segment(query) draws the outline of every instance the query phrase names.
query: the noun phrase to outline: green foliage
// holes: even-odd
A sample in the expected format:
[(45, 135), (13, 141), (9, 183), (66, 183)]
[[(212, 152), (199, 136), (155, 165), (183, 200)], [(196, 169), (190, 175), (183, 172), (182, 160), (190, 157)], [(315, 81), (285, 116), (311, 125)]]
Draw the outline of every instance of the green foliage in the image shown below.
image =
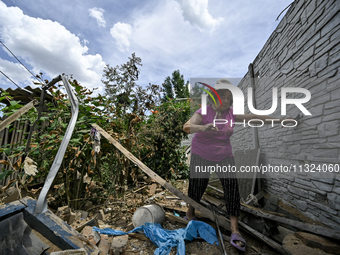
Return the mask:
[(186, 159), (185, 150), (179, 146), (183, 138), (187, 138), (187, 134), (183, 130), (183, 125), (189, 118), (190, 109), (189, 108), (189, 101), (177, 101), (174, 99), (169, 99), (169, 101), (165, 102), (157, 107), (155, 112), (148, 120), (142, 132), (144, 136), (143, 141), (147, 144), (149, 144), (149, 149), (144, 151), (144, 163), (158, 174), (168, 179), (179, 178), (187, 178), (189, 173), (188, 168), (185, 162)]
[[(91, 199), (99, 203), (109, 195), (116, 192), (115, 185), (120, 187), (137, 182), (138, 167), (130, 162), (126, 157), (105, 139), (101, 139), (101, 150), (99, 154), (95, 154), (93, 150), (93, 142), (90, 137), (91, 124), (96, 123), (109, 133), (113, 138), (119, 141), (122, 145), (150, 168), (163, 177), (169, 179), (184, 178), (188, 177), (188, 168), (185, 162), (185, 155), (184, 150), (180, 148), (180, 142), (186, 135), (182, 129), (184, 124), (189, 118), (189, 101), (178, 101), (168, 98), (166, 102), (160, 103), (161, 91), (159, 86), (150, 84), (145, 88), (137, 84), (139, 72), (137, 66), (141, 66), (141, 59), (132, 54), (127, 63), (112, 68), (108, 64), (104, 70), (103, 79), (106, 95), (93, 95), (93, 91), (86, 88), (73, 79), (69, 81), (79, 101), (79, 112), (74, 131), (65, 153), (63, 161), (53, 185), (56, 189), (62, 205), (66, 204), (76, 209), (80, 209), (87, 200)], [(71, 118), (70, 105), (67, 95), (62, 92), (63, 84), (50, 88), (50, 92), (53, 96), (53, 101), (45, 104), (48, 108), (48, 112), (44, 112), (37, 125), (36, 130), (33, 135), (28, 156), (36, 162), (39, 171), (35, 178), (46, 177), (51, 167), (59, 148)], [(9, 160), (13, 157), (20, 158), (26, 148), (22, 145), (7, 145), (0, 148), (0, 153), (5, 153)], [(178, 97), (186, 97), (184, 80), (178, 71), (174, 71), (173, 76), (177, 83), (172, 83)], [(0, 174), (0, 178), (4, 178), (22, 167), (22, 161), (14, 163), (7, 161), (2, 163), (11, 164), (12, 169)], [(6, 108), (6, 113), (13, 113), (22, 106), (17, 102), (12, 101)], [(32, 109), (28, 114), (22, 117), (34, 122), (37, 115), (36, 109)], [(104, 189), (99, 192), (94, 189), (95, 185), (93, 181), (101, 182)], [(30, 178), (29, 182), (34, 182), (34, 178)]]
[[(183, 75), (181, 75), (179, 70), (175, 70), (172, 74), (172, 77), (168, 76), (166, 77), (164, 82), (163, 85), (163, 101), (167, 101), (172, 98), (188, 98), (189, 96), (189, 92), (188, 87), (189, 81), (185, 82)], [(173, 91), (175, 92), (175, 96), (174, 97)]]

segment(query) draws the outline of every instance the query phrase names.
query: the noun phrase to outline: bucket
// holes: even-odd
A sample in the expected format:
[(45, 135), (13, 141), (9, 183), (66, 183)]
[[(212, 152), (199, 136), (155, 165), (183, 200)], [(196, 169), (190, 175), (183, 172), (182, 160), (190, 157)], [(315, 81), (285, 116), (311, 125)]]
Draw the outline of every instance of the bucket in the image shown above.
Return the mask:
[(132, 218), (132, 223), (134, 227), (138, 227), (139, 226), (144, 225), (144, 223), (157, 223), (162, 224), (165, 219), (165, 213), (162, 207), (157, 204), (149, 204), (151, 205), (146, 205), (137, 209), (134, 214)]

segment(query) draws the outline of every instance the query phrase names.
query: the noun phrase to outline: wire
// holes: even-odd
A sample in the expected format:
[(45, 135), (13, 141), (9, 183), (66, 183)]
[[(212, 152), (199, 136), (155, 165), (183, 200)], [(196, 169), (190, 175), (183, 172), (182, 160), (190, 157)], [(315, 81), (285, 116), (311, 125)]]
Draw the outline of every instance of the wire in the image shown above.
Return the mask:
[(20, 89), (21, 89), (13, 80), (0, 70), (1, 73), (15, 85)]
[[(15, 55), (0, 39), (0, 43), (11, 53), (24, 68), (36, 79), (40, 82), (42, 82), (43, 85), (44, 83), (39, 77), (39, 79), (27, 68), (26, 67)], [(13, 81), (12, 82), (15, 84)]]
[(9, 77), (3, 72), (0, 70), (1, 73), (9, 80), (21, 90), (26, 94), (27, 94), (30, 99), (33, 100), (33, 99), (30, 94), (26, 91), (24, 90), (20, 87)]
[(287, 9), (293, 4), (294, 4), (295, 0), (287, 6), (278, 16), (276, 19), (276, 21), (277, 21), (283, 12)]

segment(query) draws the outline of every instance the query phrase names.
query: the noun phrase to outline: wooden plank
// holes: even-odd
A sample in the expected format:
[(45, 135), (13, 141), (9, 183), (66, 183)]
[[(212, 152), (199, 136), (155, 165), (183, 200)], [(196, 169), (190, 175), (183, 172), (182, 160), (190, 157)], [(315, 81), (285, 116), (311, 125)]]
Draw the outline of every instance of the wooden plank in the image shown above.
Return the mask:
[(153, 183), (150, 188), (149, 193), (149, 195), (154, 195), (157, 187), (157, 184), (155, 183)]
[(6, 118), (6, 119), (1, 122), (0, 123), (0, 131), (1, 131), (8, 126), (13, 122), (19, 118), (33, 107), (34, 107), (35, 100), (33, 100), (27, 104), (10, 116)]
[[(241, 210), (263, 218), (270, 219), (280, 223), (286, 224), (302, 230), (303, 230), (316, 234), (336, 239), (340, 239), (340, 232), (325, 227), (314, 225), (312, 225), (298, 221), (289, 219), (288, 218), (284, 218), (285, 215), (273, 212), (269, 212), (262, 209), (253, 207), (242, 203), (241, 206)], [(216, 206), (219, 206), (220, 204), (224, 204), (224, 201), (214, 197), (205, 194), (203, 198), (205, 199)]]
[[(141, 170), (146, 173), (149, 177), (153, 179), (160, 184), (166, 189), (192, 206), (199, 211), (207, 216), (210, 220), (215, 221), (215, 217), (211, 211), (195, 201), (178, 190), (170, 184), (165, 181), (165, 180), (155, 173), (138, 159), (131, 153), (127, 150), (117, 141), (113, 138), (104, 130), (96, 124), (92, 124), (93, 127), (97, 129), (100, 133), (102, 135), (128, 158), (137, 165), (138, 165)], [(240, 226), (241, 226), (255, 236), (261, 240), (266, 242), (266, 243), (277, 251), (283, 254), (285, 253), (281, 245), (248, 226), (240, 221), (239, 222)], [(216, 215), (216, 217), (221, 227), (230, 230), (230, 223), (227, 218), (222, 216)]]

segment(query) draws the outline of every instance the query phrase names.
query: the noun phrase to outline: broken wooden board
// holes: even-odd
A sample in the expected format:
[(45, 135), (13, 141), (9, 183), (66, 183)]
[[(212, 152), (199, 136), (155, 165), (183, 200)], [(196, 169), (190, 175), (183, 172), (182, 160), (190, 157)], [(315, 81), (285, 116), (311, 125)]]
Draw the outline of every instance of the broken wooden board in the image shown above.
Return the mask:
[[(259, 162), (260, 152), (260, 148), (257, 148), (248, 150), (240, 151), (240, 150), (233, 152), (234, 156), (236, 169), (241, 169), (239, 168), (248, 166), (246, 167), (258, 166)], [(253, 194), (254, 193), (255, 185), (257, 174), (256, 172), (251, 173), (247, 172), (242, 172), (238, 171), (237, 170), (236, 175), (238, 182), (240, 197), (242, 201), (242, 198), (245, 202), (249, 194)]]
[(9, 125), (31, 109), (37, 101), (35, 100), (33, 100), (18, 110), (13, 114), (1, 122), (0, 123), (0, 132)]

